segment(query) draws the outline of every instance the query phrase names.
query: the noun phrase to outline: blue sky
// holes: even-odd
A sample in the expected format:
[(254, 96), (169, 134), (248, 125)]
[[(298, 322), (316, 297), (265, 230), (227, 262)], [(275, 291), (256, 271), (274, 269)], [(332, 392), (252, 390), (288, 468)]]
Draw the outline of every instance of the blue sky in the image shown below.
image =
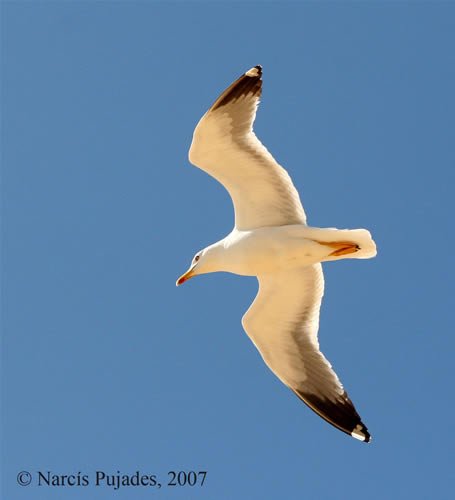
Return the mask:
[[(115, 496), (111, 488), (92, 485), (95, 472), (157, 474), (163, 488), (126, 487), (114, 492), (117, 498), (278, 499), (449, 498), (453, 492), (453, 385), (453, 200), (454, 172), (455, 4), (450, 2), (306, 3), (2, 2), (2, 353), (2, 486), (4, 499), (101, 499)], [(188, 164), (187, 153), (194, 126), (219, 93), (245, 70), (258, 63), (264, 66), (264, 91), (255, 131), (292, 176), (312, 225), (370, 229), (379, 247), (377, 259), (325, 264), (326, 293), (321, 316), (320, 341), (374, 438), (370, 446), (351, 439), (319, 419), (269, 372), (239, 323), (256, 292), (256, 279), (223, 274), (203, 276), (177, 289), (174, 284), (197, 250), (224, 236), (233, 226), (233, 210), (227, 193), (213, 179)], [(59, 474), (88, 474), (91, 484), (85, 487), (37, 486), (38, 470)], [(203, 487), (166, 487), (168, 471), (209, 471)], [(19, 471), (30, 471), (33, 484), (21, 487), (16, 480)]]

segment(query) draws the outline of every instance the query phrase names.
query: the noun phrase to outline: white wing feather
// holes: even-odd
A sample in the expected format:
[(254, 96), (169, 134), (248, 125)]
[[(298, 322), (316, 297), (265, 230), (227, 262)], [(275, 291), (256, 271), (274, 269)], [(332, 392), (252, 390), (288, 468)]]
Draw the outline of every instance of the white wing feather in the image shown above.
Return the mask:
[(324, 281), (321, 264), (317, 264), (299, 269), (259, 276), (259, 291), (255, 300), (243, 318), (242, 323), (245, 330), (261, 354), (266, 364), (281, 381), (290, 388), (315, 412), (334, 426), (360, 440), (369, 441), (370, 436), (332, 367), (319, 349), (318, 334), (320, 306), (324, 290)]
[(245, 73), (224, 92), (202, 118), (195, 129), (189, 155), (190, 162), (218, 180), (228, 191), (233, 201), (235, 213), (235, 225), (237, 229), (244, 230), (267, 226), (275, 226), (306, 223), (306, 217), (298, 194), (287, 172), (275, 160), (254, 134), (253, 126), (262, 86), (260, 66)]

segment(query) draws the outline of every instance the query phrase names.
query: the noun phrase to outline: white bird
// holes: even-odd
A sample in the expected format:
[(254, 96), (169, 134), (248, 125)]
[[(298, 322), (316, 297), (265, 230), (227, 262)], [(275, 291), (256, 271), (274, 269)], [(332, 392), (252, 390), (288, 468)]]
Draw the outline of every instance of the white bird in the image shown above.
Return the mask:
[(298, 193), (289, 176), (252, 132), (262, 86), (262, 69), (259, 65), (250, 69), (225, 90), (201, 119), (195, 129), (189, 155), (190, 162), (218, 180), (228, 191), (233, 201), (235, 213), (235, 227), (229, 235), (196, 254), (188, 271), (177, 280), (177, 286), (197, 275), (220, 271), (257, 277), (259, 284), (258, 294), (242, 320), (243, 327), (273, 373), (316, 413), (335, 427), (361, 441), (370, 442), (370, 435), (332, 367), (319, 349), (318, 334), (320, 306), (324, 290), (324, 281), (321, 262), (350, 258), (370, 258), (376, 256), (376, 245), (366, 229), (348, 230), (309, 227)]

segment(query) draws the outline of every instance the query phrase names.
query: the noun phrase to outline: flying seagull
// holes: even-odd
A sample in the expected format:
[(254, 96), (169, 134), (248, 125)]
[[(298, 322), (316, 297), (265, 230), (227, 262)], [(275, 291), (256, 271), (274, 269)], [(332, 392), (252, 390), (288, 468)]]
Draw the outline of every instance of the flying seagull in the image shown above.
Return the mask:
[(272, 372), (318, 415), (340, 430), (361, 441), (369, 442), (371, 437), (331, 365), (320, 351), (318, 342), (319, 312), (324, 289), (324, 280), (321, 262), (350, 258), (370, 258), (376, 256), (376, 246), (369, 232), (365, 229), (343, 230), (332, 228), (315, 228), (307, 225), (306, 216), (297, 191), (288, 174), (276, 161), (255, 135), (253, 127), (262, 87), (262, 67), (258, 65), (250, 69), (225, 90), (201, 119), (195, 129), (189, 153), (189, 161), (219, 181), (228, 191), (232, 199), (235, 212), (235, 224), (232, 232), (223, 239), (198, 252), (193, 258), (190, 268), (177, 281), (177, 286), (197, 275), (220, 271), (257, 277), (259, 284), (258, 294), (242, 320), (243, 327)]

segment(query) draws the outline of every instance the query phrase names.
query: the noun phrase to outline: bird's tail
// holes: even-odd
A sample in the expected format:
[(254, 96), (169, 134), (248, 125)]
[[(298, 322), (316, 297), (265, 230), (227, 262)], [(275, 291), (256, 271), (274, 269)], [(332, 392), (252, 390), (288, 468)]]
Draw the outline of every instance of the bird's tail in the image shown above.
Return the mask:
[[(365, 229), (350, 229), (322, 228), (318, 228), (306, 227), (306, 237), (313, 239), (321, 244), (326, 244), (334, 249), (335, 255), (331, 254), (326, 260), (337, 260), (347, 258), (366, 259), (375, 257), (377, 253), (376, 245), (369, 231)], [(336, 243), (345, 243), (355, 245), (358, 247), (351, 252), (349, 250), (343, 251), (341, 244), (340, 251), (335, 251)]]

